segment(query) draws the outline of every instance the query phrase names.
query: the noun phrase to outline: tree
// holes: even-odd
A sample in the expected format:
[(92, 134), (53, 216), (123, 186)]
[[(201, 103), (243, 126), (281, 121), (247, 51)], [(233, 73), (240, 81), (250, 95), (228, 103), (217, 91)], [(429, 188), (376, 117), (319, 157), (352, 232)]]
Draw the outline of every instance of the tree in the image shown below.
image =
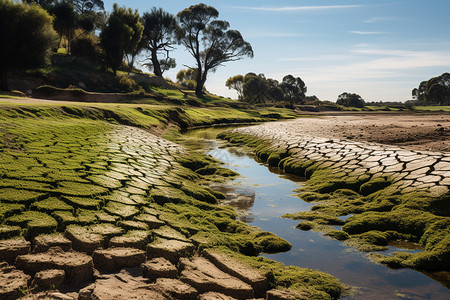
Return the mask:
[(53, 30), (52, 23), (52, 17), (42, 8), (35, 4), (29, 5), (16, 3), (8, 0), (0, 0), (0, 90), (8, 90), (7, 75), (9, 71), (13, 70), (38, 67), (44, 65), (47, 61), (52, 49), (57, 42), (57, 33)]
[(181, 85), (190, 89), (194, 89), (196, 86), (197, 70), (195, 69), (190, 68), (186, 70), (180, 70), (177, 74), (176, 76), (177, 80)]
[(283, 100), (284, 98), (283, 92), (278, 81), (274, 79), (268, 78), (265, 80), (267, 81), (268, 89), (267, 95), (268, 95), (269, 100), (275, 102)]
[[(149, 12), (144, 13), (142, 17), (142, 22), (144, 26), (143, 36), (144, 46), (151, 54), (150, 58), (151, 64), (146, 64), (152, 67), (155, 75), (162, 77), (163, 72), (176, 66), (174, 59), (169, 57), (169, 52), (174, 49), (173, 44), (176, 43), (176, 34), (178, 26), (176, 19), (172, 14), (166, 12), (160, 8), (153, 7), (153, 9)], [(162, 53), (166, 56), (162, 60), (158, 59), (158, 54)]]
[(122, 64), (125, 55), (133, 53), (138, 46), (142, 38), (143, 26), (140, 22), (140, 19), (137, 10), (127, 9), (124, 7), (119, 7), (116, 3), (113, 6), (113, 11), (107, 21), (106, 25), (100, 35), (101, 44), (106, 56), (106, 62), (113, 70), (115, 74), (117, 70)]
[(49, 10), (57, 0), (23, 0), (24, 3), (29, 3), (27, 4), (35, 3), (39, 5), (43, 8), (47, 10)]
[(291, 107), (293, 107), (294, 103), (303, 103), (304, 101), (305, 94), (307, 90), (307, 86), (306, 88), (304, 81), (299, 77), (295, 78), (295, 77), (291, 75), (288, 75), (283, 78), (281, 85), (280, 83), (280, 87), (283, 93), (285, 99), (289, 101)]
[(338, 96), (338, 98), (335, 104), (341, 105), (347, 107), (355, 107), (360, 108), (364, 107), (365, 103), (365, 102), (360, 95), (353, 93), (349, 93), (345, 92)]
[(238, 75), (228, 78), (225, 84), (229, 89), (233, 89), (237, 91), (238, 95), (238, 99), (241, 100), (243, 99), (243, 86), (244, 76), (242, 75)]
[(267, 97), (268, 87), (267, 82), (263, 74), (259, 76), (254, 73), (249, 73), (244, 76), (243, 87), (243, 92), (244, 100), (252, 104), (261, 103), (265, 102)]
[(51, 8), (51, 12), (54, 16), (55, 20), (54, 21), (54, 27), (60, 36), (61, 37), (58, 46), (59, 47), (63, 38), (65, 37), (67, 42), (67, 53), (70, 53), (71, 49), (71, 45), (77, 23), (77, 15), (74, 8), (73, 4), (69, 1), (65, 0), (67, 1), (62, 1), (58, 2)]
[(251, 45), (245, 41), (239, 31), (233, 30), (229, 30), (230, 25), (227, 21), (214, 20), (220, 15), (214, 7), (203, 4), (197, 4), (185, 9), (177, 14), (181, 28), (179, 32), (179, 39), (196, 61), (196, 68), (198, 71), (197, 77), (196, 96), (202, 97), (204, 85), (207, 79), (208, 72), (213, 71), (220, 66), (227, 62), (239, 60), (246, 56), (253, 57), (253, 51)]
[(422, 103), (444, 105), (450, 105), (450, 73), (443, 73), (442, 75), (438, 76), (432, 78), (427, 81), (422, 81), (418, 88), (413, 89), (412, 92), (413, 99), (417, 101)]

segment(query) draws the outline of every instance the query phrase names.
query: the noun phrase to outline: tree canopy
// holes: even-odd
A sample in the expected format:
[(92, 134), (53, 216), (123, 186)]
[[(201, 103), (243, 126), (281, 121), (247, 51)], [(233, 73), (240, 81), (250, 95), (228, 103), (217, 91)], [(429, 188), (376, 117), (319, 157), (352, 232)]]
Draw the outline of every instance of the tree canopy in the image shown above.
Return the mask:
[(237, 91), (238, 95), (238, 99), (241, 100), (243, 99), (243, 86), (244, 76), (242, 75), (238, 75), (228, 78), (225, 84), (229, 89), (233, 89)]
[(101, 40), (101, 44), (105, 53), (107, 63), (113, 70), (116, 74), (117, 69), (122, 65), (125, 55), (133, 53), (137, 48), (142, 38), (143, 26), (140, 21), (139, 15), (137, 10), (127, 9), (124, 7), (120, 7), (116, 4), (114, 4), (112, 12), (108, 19), (105, 27), (100, 35)]
[(338, 98), (335, 104), (341, 105), (347, 107), (353, 107), (360, 108), (364, 107), (365, 103), (365, 102), (360, 95), (353, 93), (349, 93), (345, 92), (338, 96)]
[[(174, 48), (173, 46), (176, 42), (176, 34), (178, 26), (176, 19), (173, 15), (160, 8), (153, 7), (153, 9), (149, 12), (144, 13), (142, 17), (142, 23), (144, 27), (143, 34), (143, 42), (144, 48), (151, 52), (150, 59), (151, 63), (147, 65), (152, 67), (155, 75), (161, 77), (164, 71), (165, 71), (176, 66), (174, 58), (170, 58), (169, 54)], [(159, 59), (157, 55), (162, 53), (164, 55), (164, 59)]]
[(1, 84), (0, 89), (4, 90), (8, 90), (7, 77), (7, 73), (13, 69), (32, 68), (39, 67), (46, 63), (52, 48), (57, 44), (57, 35), (52, 26), (53, 18), (40, 6), (35, 4), (29, 5), (17, 3), (7, 0), (0, 0), (0, 74)]
[(209, 71), (213, 71), (220, 66), (227, 62), (239, 60), (246, 56), (253, 57), (253, 51), (251, 45), (245, 41), (239, 31), (233, 30), (229, 30), (230, 25), (227, 21), (216, 20), (219, 14), (214, 7), (203, 4), (198, 4), (189, 7), (178, 13), (178, 17), (180, 28), (178, 36), (181, 42), (196, 61), (197, 77), (196, 96), (202, 97), (203, 89)]
[(420, 83), (419, 87), (412, 90), (412, 95), (414, 99), (425, 104), (450, 105), (450, 73), (443, 73), (442, 75), (432, 78), (427, 81), (424, 81)]
[(248, 102), (252, 104), (261, 103), (265, 102), (267, 98), (268, 87), (267, 82), (263, 74), (257, 75), (254, 73), (249, 73), (244, 76), (243, 87), (243, 93), (244, 99)]
[(290, 104), (292, 106), (296, 103), (300, 104), (304, 102), (305, 92), (306, 94), (307, 89), (306, 85), (300, 77), (295, 78), (295, 77), (291, 75), (288, 75), (284, 77), (280, 86), (281, 89), (284, 97)]

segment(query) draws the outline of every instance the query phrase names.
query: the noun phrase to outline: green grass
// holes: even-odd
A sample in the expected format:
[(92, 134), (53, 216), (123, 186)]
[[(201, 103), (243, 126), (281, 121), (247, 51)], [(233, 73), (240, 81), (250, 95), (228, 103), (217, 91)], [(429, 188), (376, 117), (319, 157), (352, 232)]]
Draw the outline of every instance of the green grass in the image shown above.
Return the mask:
[(446, 112), (450, 111), (450, 106), (415, 106), (414, 109), (417, 110), (437, 111), (446, 111)]

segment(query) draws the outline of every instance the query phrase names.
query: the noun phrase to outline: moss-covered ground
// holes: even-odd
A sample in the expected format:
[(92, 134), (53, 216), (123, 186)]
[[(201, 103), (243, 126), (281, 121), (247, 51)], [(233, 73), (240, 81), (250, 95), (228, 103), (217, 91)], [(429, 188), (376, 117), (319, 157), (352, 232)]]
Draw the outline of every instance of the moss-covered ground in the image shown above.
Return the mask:
[[(238, 256), (267, 271), (273, 285), (305, 290), (314, 299), (338, 299), (343, 285), (333, 276), (318, 271), (290, 267), (258, 258), (257, 254), (287, 251), (292, 247), (289, 243), (269, 232), (265, 232), (237, 220), (233, 208), (216, 204), (224, 195), (207, 187), (211, 181), (223, 181), (225, 177), (232, 178), (238, 174), (222, 168), (218, 162), (208, 156), (188, 150), (145, 131), (149, 130), (161, 134), (173, 132), (179, 128), (223, 122), (247, 122), (273, 120), (273, 111), (236, 111), (230, 108), (203, 108), (116, 104), (50, 104), (2, 103), (0, 114), (0, 239), (22, 236), (31, 241), (37, 235), (61, 232), (74, 241), (73, 248), (90, 253), (97, 247), (130, 246), (145, 249), (145, 244), (157, 238), (166, 238), (191, 241), (196, 247), (197, 252), (209, 247), (223, 247)], [(288, 117), (293, 115), (286, 111), (279, 110)]]
[[(434, 197), (423, 191), (404, 191), (391, 185), (389, 177), (362, 174), (357, 176), (347, 176), (336, 168), (331, 168), (324, 163), (292, 157), (290, 152), (273, 146), (270, 142), (236, 132), (224, 132), (218, 136), (234, 144), (247, 145), (260, 159), (291, 173), (308, 178), (306, 185), (298, 190), (299, 197), (305, 201), (314, 203), (312, 211), (284, 215), (284, 217), (302, 221), (297, 227), (302, 230), (318, 230), (335, 239), (344, 241), (360, 250), (369, 252), (386, 250), (389, 243), (404, 241), (418, 244), (423, 251), (412, 253), (399, 252), (389, 256), (378, 253), (370, 256), (377, 262), (396, 268), (406, 267), (420, 270), (439, 271), (450, 271), (450, 195)], [(341, 225), (341, 230), (336, 229), (331, 225)]]

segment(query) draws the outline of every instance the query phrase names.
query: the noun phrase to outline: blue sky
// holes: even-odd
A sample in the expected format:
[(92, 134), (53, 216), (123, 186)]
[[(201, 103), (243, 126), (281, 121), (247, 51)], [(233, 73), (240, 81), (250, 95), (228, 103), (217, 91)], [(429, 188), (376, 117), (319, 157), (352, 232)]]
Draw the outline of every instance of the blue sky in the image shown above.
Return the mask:
[[(120, 5), (137, 9), (141, 14), (155, 6), (174, 14), (187, 7), (202, 2), (218, 9), (220, 19), (229, 21), (232, 29), (239, 30), (247, 41), (251, 43), (255, 54), (253, 59), (246, 58), (237, 62), (230, 62), (209, 75), (206, 85), (207, 89), (217, 94), (236, 98), (236, 94), (224, 86), (226, 79), (237, 74), (245, 74), (249, 72), (263, 73), (268, 77), (281, 81), (285, 75), (290, 74), (303, 79), (308, 89), (307, 95), (316, 95), (322, 100), (336, 101), (338, 95), (344, 92), (358, 93), (367, 101), (404, 101), (411, 98), (411, 91), (422, 81), (446, 72), (450, 72), (450, 0), (281, 0), (277, 1), (255, 0), (202, 1), (158, 0), (123, 0), (113, 1), (105, 0), (105, 10), (110, 11), (114, 2)], [(187, 65), (193, 65), (194, 61), (180, 44), (173, 54), (177, 61), (177, 68), (163, 74), (174, 79), (177, 71)]]

